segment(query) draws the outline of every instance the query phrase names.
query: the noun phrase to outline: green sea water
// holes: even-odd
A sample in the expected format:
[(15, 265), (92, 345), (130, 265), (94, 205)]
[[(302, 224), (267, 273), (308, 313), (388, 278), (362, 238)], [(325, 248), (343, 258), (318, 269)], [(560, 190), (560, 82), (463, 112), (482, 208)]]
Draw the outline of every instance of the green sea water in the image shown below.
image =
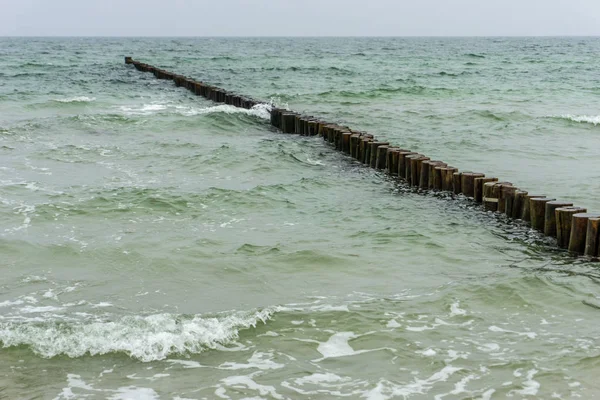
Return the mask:
[(320, 139), (281, 134), (270, 126), (267, 104), (247, 111), (211, 102), (123, 64), (124, 55), (280, 106), (345, 124), (456, 166), (513, 182), (518, 187), (600, 211), (600, 39), (594, 38), (146, 38), (0, 38), (0, 399), (329, 399), (333, 398), (400, 399), (594, 398), (600, 392), (599, 265), (556, 250), (554, 243), (519, 223), (485, 212), (465, 198), (417, 192), (336, 152)]

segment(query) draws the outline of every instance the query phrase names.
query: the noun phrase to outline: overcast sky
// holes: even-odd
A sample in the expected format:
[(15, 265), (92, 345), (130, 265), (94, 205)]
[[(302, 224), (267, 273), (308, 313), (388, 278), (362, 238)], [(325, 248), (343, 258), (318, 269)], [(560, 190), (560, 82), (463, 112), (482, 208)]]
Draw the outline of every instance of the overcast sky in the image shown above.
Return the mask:
[(600, 35), (600, 0), (268, 0), (0, 0), (0, 36), (408, 36), (477, 36), (528, 35)]

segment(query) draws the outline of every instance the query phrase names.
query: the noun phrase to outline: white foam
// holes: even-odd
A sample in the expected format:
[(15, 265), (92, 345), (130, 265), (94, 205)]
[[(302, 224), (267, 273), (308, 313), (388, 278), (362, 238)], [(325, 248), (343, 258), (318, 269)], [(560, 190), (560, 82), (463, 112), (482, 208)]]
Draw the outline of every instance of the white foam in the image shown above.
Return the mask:
[(96, 100), (97, 99), (93, 97), (81, 96), (78, 96), (69, 98), (61, 99), (53, 99), (54, 101), (62, 103), (67, 103), (92, 102)]
[(393, 319), (389, 321), (388, 322), (386, 326), (388, 328), (398, 328), (402, 326), (400, 323), (399, 323), (394, 319)]
[[(240, 389), (246, 388), (250, 390), (258, 391), (261, 396), (269, 396), (272, 398), (280, 400), (284, 399), (284, 397), (276, 392), (276, 389), (272, 386), (261, 385), (257, 383), (249, 376), (231, 376), (221, 380), (225, 385)], [(223, 392), (220, 393), (224, 394)]]
[(583, 123), (589, 123), (595, 125), (596, 125), (600, 124), (600, 116), (577, 115), (576, 115), (566, 114), (567, 115), (562, 115), (558, 118), (566, 119), (574, 122)]
[(376, 387), (362, 396), (370, 400), (385, 400), (395, 398), (408, 398), (413, 395), (419, 394), (424, 395), (437, 383), (445, 382), (454, 374), (462, 369), (448, 365), (441, 370), (435, 373), (430, 377), (426, 379), (421, 379), (415, 378), (414, 381), (404, 385), (398, 385), (386, 380), (380, 381)]
[(352, 332), (341, 332), (335, 334), (329, 338), (327, 342), (320, 343), (317, 349), (318, 352), (322, 354), (324, 358), (329, 358), (349, 356), (353, 355), (358, 353), (348, 344), (349, 340), (358, 337)]
[(535, 339), (537, 336), (537, 334), (533, 332), (520, 332), (502, 329), (502, 328), (495, 326), (490, 326), (488, 329), (493, 332), (504, 333), (510, 333), (515, 334), (519, 336), (526, 336), (531, 339)]
[[(171, 354), (198, 353), (208, 348), (217, 349), (229, 349), (223, 345), (231, 344), (238, 336), (239, 330), (255, 326), (259, 321), (266, 322), (272, 314), (271, 309), (248, 313), (234, 313), (226, 316), (212, 317), (195, 316), (190, 318), (171, 314), (159, 314), (142, 317), (136, 316), (123, 317), (113, 321), (79, 322), (48, 322), (41, 324), (26, 322), (0, 322), (0, 341), (5, 348), (16, 346), (27, 345), (36, 353), (44, 357), (52, 357), (62, 354), (72, 357), (80, 357), (86, 354), (99, 355), (115, 352), (123, 352), (144, 362), (164, 359)], [(41, 312), (40, 307), (34, 312)]]
[(267, 353), (257, 352), (252, 355), (247, 364), (242, 364), (231, 362), (227, 362), (222, 364), (217, 368), (224, 370), (256, 369), (263, 370), (268, 370), (279, 369), (284, 368), (284, 365), (275, 362), (271, 360), (273, 353)]
[(460, 308), (460, 303), (461, 302), (457, 301), (456, 302), (452, 304), (450, 308), (451, 312), (450, 313), (450, 317), (459, 316), (463, 316), (467, 314), (466, 310)]
[(169, 104), (153, 103), (155, 104), (145, 104), (141, 106), (122, 106), (118, 108), (126, 115), (150, 115), (159, 112), (169, 112), (185, 116), (192, 116), (213, 114), (217, 113), (232, 114), (242, 114), (254, 116), (263, 119), (270, 119), (270, 111), (272, 106), (268, 104), (258, 104), (250, 109), (241, 108), (224, 104), (202, 108), (190, 106), (173, 105)]
[[(525, 396), (536, 396), (540, 387), (540, 383), (534, 380), (534, 376), (538, 373), (538, 370), (532, 369), (527, 372), (526, 380), (523, 383), (523, 389), (511, 391), (509, 394), (516, 393)], [(515, 371), (515, 376), (517, 376), (517, 371)], [(518, 376), (521, 376), (520, 372)]]

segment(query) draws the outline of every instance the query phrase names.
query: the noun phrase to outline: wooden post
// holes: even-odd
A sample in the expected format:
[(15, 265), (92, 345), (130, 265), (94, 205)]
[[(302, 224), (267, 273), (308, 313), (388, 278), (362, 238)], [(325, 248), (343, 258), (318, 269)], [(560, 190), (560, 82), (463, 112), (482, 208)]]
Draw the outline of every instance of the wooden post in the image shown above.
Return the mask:
[(368, 152), (370, 148), (370, 143), (375, 139), (373, 138), (367, 137), (363, 137), (359, 145), (360, 158), (359, 161), (360, 161), (364, 164), (366, 164), (369, 159), (367, 158)]
[(441, 161), (433, 160), (424, 160), (421, 165), (421, 168), (419, 180), (419, 187), (422, 189), (428, 189), (433, 186), (433, 172), (435, 167), (443, 163)]
[(458, 171), (453, 173), (453, 191), (456, 195), (460, 194), (462, 190), (462, 186), (461, 183), (462, 177), (461, 177), (463, 173)]
[(282, 115), (283, 110), (278, 108), (273, 108), (270, 113), (271, 115), (271, 125), (281, 129)]
[(283, 133), (294, 133), (295, 131), (295, 123), (297, 114), (289, 112), (285, 112), (283, 113), (282, 114), (282, 128)]
[(132, 57), (127, 57), (126, 55), (125, 59), (125, 63), (128, 64), (132, 64), (133, 62), (133, 61)]
[(407, 179), (406, 173), (407, 157), (410, 156), (417, 154), (417, 153), (409, 151), (405, 151), (407, 152), (401, 152), (399, 153), (398, 162), (398, 175), (400, 178)]
[(377, 154), (375, 167), (379, 170), (383, 170), (386, 169), (387, 165), (387, 154), (389, 147), (389, 145), (382, 145), (377, 148)]
[(357, 149), (360, 136), (361, 135), (357, 133), (353, 133), (350, 137), (349, 144), (349, 151), (350, 155), (354, 158), (356, 158), (356, 149)]
[(568, 207), (573, 206), (573, 203), (568, 202), (556, 201), (550, 201), (545, 204), (545, 213), (544, 228), (543, 230), (545, 235), (551, 237), (556, 237), (557, 233), (556, 226), (556, 215), (555, 211), (557, 208)]
[(523, 211), (523, 208), (524, 198), (528, 193), (527, 191), (519, 190), (517, 190), (514, 195), (513, 206), (513, 211), (512, 218), (515, 219), (520, 219), (522, 215)]
[[(457, 168), (449, 166), (440, 169), (441, 175), (441, 189), (437, 189), (438, 187), (437, 183), (438, 182), (434, 181), (434, 189), (445, 191), (453, 192), (454, 174), (458, 172)], [(437, 166), (436, 169), (437, 171)], [(437, 179), (437, 174), (436, 177)]]
[(461, 192), (466, 196), (471, 198), (475, 198), (475, 189), (474, 184), (476, 178), (484, 178), (486, 174), (478, 173), (466, 172), (461, 175)]
[(350, 138), (352, 135), (352, 133), (350, 132), (343, 132), (342, 135), (341, 145), (341, 149), (344, 153), (349, 154), (350, 154)]
[(513, 211), (514, 205), (514, 195), (519, 188), (512, 186), (503, 186), (502, 191), (501, 200), (504, 205), (504, 213), (510, 218), (512, 218)]
[(485, 211), (491, 211), (495, 212), (498, 208), (498, 199), (497, 195), (498, 191), (494, 192), (494, 188), (500, 184), (497, 182), (486, 182), (483, 187), (483, 194), (482, 201)]
[(586, 237), (585, 256), (592, 257), (599, 257), (600, 231), (600, 218), (589, 218), (588, 223)]
[(388, 156), (387, 163), (387, 173), (393, 176), (397, 176), (398, 172), (398, 164), (399, 154), (401, 150), (402, 149), (394, 148), (390, 148), (389, 150), (388, 148), (387, 158)]
[(412, 179), (412, 185), (418, 187), (420, 183), (420, 179), (422, 167), (422, 163), (427, 160), (429, 160), (429, 158), (424, 156), (419, 158), (410, 160), (412, 164), (413, 162), (413, 167), (411, 167)]
[(557, 199), (541, 198), (531, 198), (530, 201), (530, 216), (531, 224), (532, 228), (543, 232), (545, 228), (545, 216), (546, 204), (549, 202), (554, 201)]
[(412, 186), (412, 165), (413, 165), (412, 160), (424, 156), (420, 154), (413, 154), (411, 155), (407, 155), (405, 158), (405, 174), (404, 176), (408, 184)]
[(586, 237), (588, 229), (588, 223), (590, 218), (600, 218), (600, 214), (592, 213), (577, 213), (572, 216), (572, 225), (571, 230), (568, 250), (571, 252), (583, 255), (585, 251), (586, 245)]
[(375, 141), (370, 143), (370, 160), (369, 164), (372, 168), (376, 168), (377, 163), (377, 159), (378, 153), (377, 148), (381, 146), (387, 146), (390, 144), (386, 142), (381, 142)]
[(544, 198), (547, 196), (541, 195), (532, 195), (528, 194), (523, 197), (522, 213), (521, 218), (521, 219), (526, 222), (530, 222), (531, 220), (531, 213), (530, 202), (532, 198)]
[(570, 235), (571, 235), (572, 219), (573, 215), (580, 213), (584, 213), (588, 211), (584, 208), (578, 207), (562, 207), (555, 210), (556, 225), (557, 235), (557, 242), (558, 246), (565, 249), (569, 247)]
[[(436, 162), (433, 162), (429, 161), (430, 166), (429, 169), (428, 185), (428, 189), (434, 189), (435, 187), (434, 182), (435, 184), (436, 174), (436, 168), (439, 167), (445, 167), (448, 165), (445, 163), (440, 161)], [(440, 189), (438, 190), (441, 190), (441, 171), (438, 171), (439, 175), (439, 179)]]
[(479, 203), (482, 203), (483, 195), (483, 185), (488, 182), (497, 182), (499, 178), (491, 177), (476, 177), (474, 180), (474, 200)]

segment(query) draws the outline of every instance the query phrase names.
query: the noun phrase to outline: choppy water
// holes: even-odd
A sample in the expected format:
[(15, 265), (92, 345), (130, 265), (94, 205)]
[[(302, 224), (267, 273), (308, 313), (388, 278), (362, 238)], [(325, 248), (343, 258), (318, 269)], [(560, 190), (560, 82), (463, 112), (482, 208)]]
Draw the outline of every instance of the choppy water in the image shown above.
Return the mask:
[(600, 390), (599, 291), (599, 267), (554, 250), (551, 242), (517, 224), (480, 211), (466, 200), (419, 194), (331, 150), (319, 139), (279, 134), (268, 124), (268, 109), (241, 110), (214, 104), (123, 64), (125, 55), (239, 92), (345, 123), (456, 166), (495, 175), (528, 190), (555, 196), (600, 212), (599, 188), (600, 110), (600, 38), (475, 39), (2, 39), (0, 48), (0, 398), (278, 399), (387, 398), (592, 398)]

